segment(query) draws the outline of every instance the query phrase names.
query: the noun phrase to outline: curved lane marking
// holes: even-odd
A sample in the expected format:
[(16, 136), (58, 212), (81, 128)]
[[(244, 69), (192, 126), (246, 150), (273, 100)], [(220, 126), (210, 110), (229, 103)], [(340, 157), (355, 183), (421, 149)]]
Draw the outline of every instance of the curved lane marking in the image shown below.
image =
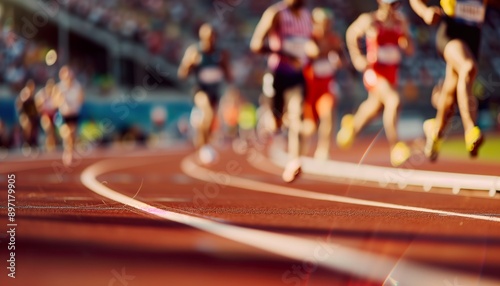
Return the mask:
[[(393, 285), (399, 281), (405, 281), (404, 285), (440, 285), (448, 279), (458, 278), (461, 283), (477, 284), (478, 278), (473, 276), (451, 271), (440, 270), (405, 261), (397, 260), (389, 257), (378, 255), (347, 247), (324, 242), (320, 240), (314, 240), (225, 224), (194, 216), (174, 212), (158, 208), (124, 195), (100, 183), (96, 178), (100, 175), (121, 169), (143, 166), (149, 164), (145, 162), (129, 162), (116, 164), (116, 160), (106, 160), (87, 167), (81, 175), (81, 182), (89, 189), (97, 194), (154, 216), (180, 223), (241, 243), (285, 257), (315, 265), (320, 265), (327, 268), (343, 272), (366, 279), (382, 282), (386, 285)], [(207, 182), (210, 171), (194, 164), (189, 157), (182, 160), (181, 167), (188, 175), (196, 174)], [(498, 281), (482, 279), (482, 285), (498, 285)], [(268, 187), (276, 188), (277, 186), (267, 184)], [(281, 279), (285, 279), (285, 272)], [(257, 183), (251, 180), (252, 184)]]
[[(354, 198), (317, 192), (284, 186), (261, 182), (249, 179), (232, 176), (225, 174), (227, 178), (228, 183), (220, 182), (215, 182), (221, 185), (231, 186), (258, 192), (282, 195), (287, 196), (316, 200), (358, 205), (407, 211), (427, 213), (443, 216), (450, 216), (494, 222), (500, 222), (500, 217), (482, 215), (468, 214), (417, 207), (401, 205)], [(213, 182), (216, 177), (221, 174), (197, 166), (191, 159), (184, 159), (181, 166), (184, 172), (194, 178), (205, 181)]]

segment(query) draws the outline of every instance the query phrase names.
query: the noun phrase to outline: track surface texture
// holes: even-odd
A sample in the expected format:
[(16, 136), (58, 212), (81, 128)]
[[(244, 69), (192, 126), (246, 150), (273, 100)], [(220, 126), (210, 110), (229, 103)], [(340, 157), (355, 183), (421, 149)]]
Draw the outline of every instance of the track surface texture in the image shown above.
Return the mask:
[[(11, 156), (0, 164), (1, 241), (0, 246), (0, 285), (104, 285), (125, 286), (148, 285), (489, 285), (500, 285), (500, 196), (488, 197), (488, 192), (463, 190), (455, 196), (450, 189), (434, 188), (427, 192), (417, 187), (381, 186), (375, 183), (348, 180), (306, 173), (289, 185), (280, 180), (282, 169), (270, 160), (268, 145), (236, 152), (229, 144), (218, 148), (219, 157), (214, 164), (207, 166), (200, 165), (193, 149), (181, 146), (155, 150), (115, 148), (89, 151), (68, 168), (62, 167), (57, 153), (30, 158)], [(389, 167), (388, 148), (384, 142), (360, 139), (349, 151), (340, 151), (334, 148), (331, 155), (332, 160)], [(404, 169), (409, 169), (500, 176), (500, 164), (439, 158), (438, 162), (433, 164), (420, 160)], [(7, 174), (16, 174), (16, 191), (15, 278), (7, 277), (9, 255), (7, 229)], [(381, 207), (370, 203), (384, 203), (396, 207)], [(355, 199), (345, 203), (338, 198)]]

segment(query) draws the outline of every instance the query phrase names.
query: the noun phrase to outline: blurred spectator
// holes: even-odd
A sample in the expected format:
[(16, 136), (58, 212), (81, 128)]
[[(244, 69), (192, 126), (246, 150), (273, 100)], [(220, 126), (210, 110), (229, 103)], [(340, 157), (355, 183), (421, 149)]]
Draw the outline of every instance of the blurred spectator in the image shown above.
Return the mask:
[(420, 76), (421, 84), (425, 87), (429, 87), (433, 85), (433, 79), (429, 72), (427, 68), (422, 66), (420, 70)]
[(403, 90), (402, 94), (407, 101), (410, 102), (416, 102), (419, 98), (418, 88), (415, 82), (412, 78), (409, 78), (403, 85)]
[(134, 147), (138, 145), (140, 146), (144, 146), (147, 142), (148, 137), (146, 133), (142, 130), (140, 126), (136, 125), (130, 125), (132, 126), (127, 126), (120, 131), (119, 136), (119, 142), (122, 145), (130, 147)]
[(5, 75), (4, 79), (7, 84), (15, 91), (20, 89), (22, 86), (27, 74), (26, 71), (22, 65), (17, 64), (13, 63), (8, 66), (5, 71)]
[[(165, 59), (174, 65), (178, 65), (184, 50), (189, 44), (193, 43), (200, 25), (207, 21), (216, 26), (223, 37), (221, 45), (232, 51), (237, 84), (255, 87), (260, 85), (266, 67), (253, 56), (248, 55), (248, 41), (259, 17), (269, 3), (265, 1), (223, 1), (226, 10), (217, 7), (214, 1), (148, 0), (48, 0), (77, 17), (115, 34), (124, 40), (141, 45), (152, 53)], [(16, 37), (7, 21), (0, 21), (0, 84), (5, 83), (17, 92), (21, 89), (27, 78), (33, 78), (37, 84), (44, 84), (48, 78), (56, 75), (44, 63), (46, 47), (39, 43), (28, 43), (20, 37)], [(409, 77), (413, 77), (414, 83), (420, 88), (432, 85), (441, 75), (437, 73), (444, 70), (437, 64), (441, 62), (434, 50), (434, 31), (424, 27), (423, 22), (408, 9), (408, 3), (403, 3), (402, 11), (408, 14), (412, 26), (411, 31), (419, 46), (414, 59), (405, 59), (408, 73), (401, 76), (402, 82)], [(334, 11), (337, 19), (337, 32), (344, 34), (346, 26), (356, 18), (358, 12), (352, 1), (334, 0), (316, 0), (313, 5), (329, 7)], [(489, 19), (484, 35), (484, 55), (495, 55), (500, 45), (500, 39), (495, 25), (500, 24), (500, 14), (495, 10), (491, 10), (486, 14)], [(77, 68), (71, 64), (83, 86), (101, 84), (106, 75), (95, 74), (96, 68), (91, 65), (97, 65), (90, 60), (85, 63), (86, 67)], [(481, 70), (487, 71), (487, 67), (500, 69), (495, 61), (486, 61)], [(347, 89), (352, 90), (351, 74), (345, 80)], [(104, 90), (108, 90), (108, 81), (104, 81)], [(26, 57), (30, 58), (28, 65)]]

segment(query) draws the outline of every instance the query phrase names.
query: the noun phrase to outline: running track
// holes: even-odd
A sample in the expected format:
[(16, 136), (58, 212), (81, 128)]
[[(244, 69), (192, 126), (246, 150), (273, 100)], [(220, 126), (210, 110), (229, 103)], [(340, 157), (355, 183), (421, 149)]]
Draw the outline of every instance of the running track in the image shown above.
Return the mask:
[[(283, 184), (279, 176), (281, 169), (271, 161), (267, 148), (252, 149), (241, 155), (224, 146), (219, 159), (213, 166), (201, 166), (193, 155), (193, 150), (185, 147), (151, 150), (119, 148), (88, 152), (69, 169), (61, 169), (57, 155), (45, 155), (30, 160), (11, 158), (0, 165), (2, 214), (1, 233), (6, 234), (6, 174), (16, 173), (17, 228), (16, 237), (16, 279), (7, 278), (8, 255), (5, 235), (0, 236), (0, 285), (319, 285), (500, 285), (500, 223), (498, 195), (492, 198), (480, 191), (464, 191), (454, 196), (449, 189), (432, 189), (429, 193), (412, 186), (402, 189), (394, 185), (382, 187), (378, 184), (310, 174), (305, 174), (292, 184)], [(333, 158), (340, 161), (387, 166), (387, 145), (360, 140), (354, 149), (346, 152), (333, 151)], [(410, 166), (415, 169), (499, 176), (499, 165), (471, 161), (457, 162), (441, 159), (438, 164), (420, 163)]]

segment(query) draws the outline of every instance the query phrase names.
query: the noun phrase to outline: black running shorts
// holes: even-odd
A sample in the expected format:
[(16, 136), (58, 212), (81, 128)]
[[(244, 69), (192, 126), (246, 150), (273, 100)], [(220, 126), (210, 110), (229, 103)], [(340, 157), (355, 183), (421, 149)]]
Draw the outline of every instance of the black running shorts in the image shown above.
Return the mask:
[(200, 92), (198, 91), (204, 92), (207, 96), (212, 107), (213, 106), (217, 106), (219, 102), (220, 96), (221, 85), (219, 84), (206, 84), (198, 83), (197, 87), (195, 89), (195, 93)]
[(451, 41), (457, 39), (461, 40), (467, 45), (477, 61), (479, 57), (480, 44), (481, 40), (481, 27), (472, 26), (456, 22), (453, 18), (445, 17), (441, 22), (438, 28), (436, 35), (436, 42), (437, 50), (440, 56), (444, 58), (444, 51), (447, 44)]

